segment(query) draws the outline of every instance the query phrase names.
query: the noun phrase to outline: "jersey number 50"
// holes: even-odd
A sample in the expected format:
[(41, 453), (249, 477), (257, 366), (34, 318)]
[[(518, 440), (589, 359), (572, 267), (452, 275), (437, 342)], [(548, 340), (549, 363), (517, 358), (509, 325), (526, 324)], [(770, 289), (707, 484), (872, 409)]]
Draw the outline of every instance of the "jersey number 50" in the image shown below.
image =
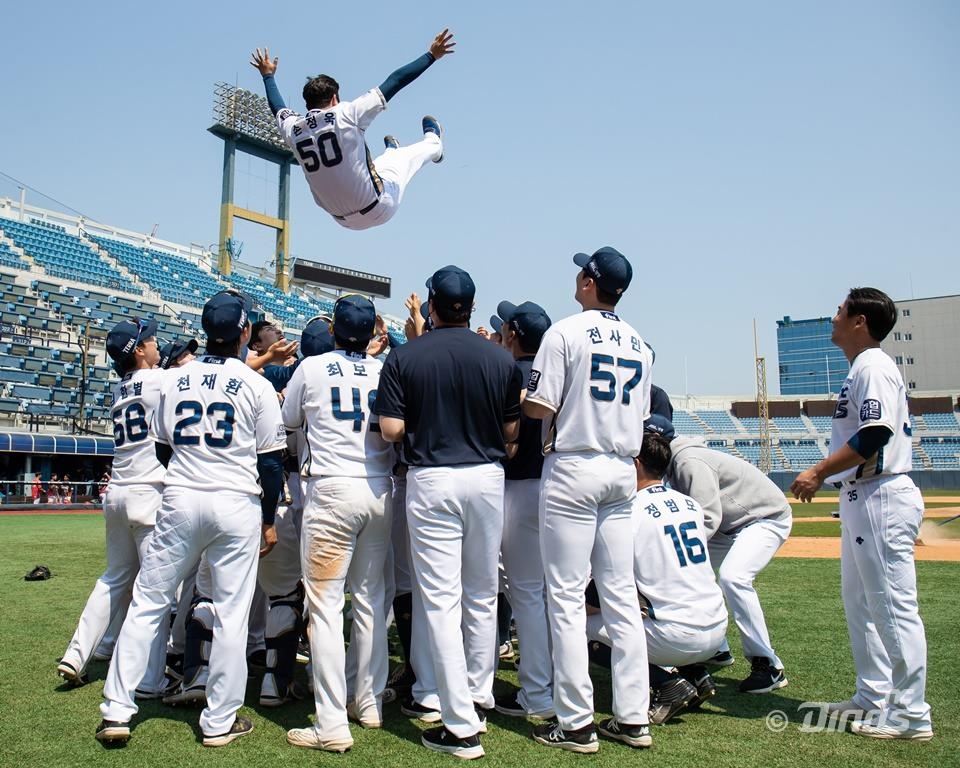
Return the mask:
[(329, 168), (338, 165), (344, 158), (336, 134), (332, 132), (318, 134), (315, 138), (301, 140), (295, 144), (302, 166), (307, 173), (317, 171), (321, 166)]
[(632, 377), (623, 384), (621, 398), (621, 403), (625, 405), (630, 404), (631, 392), (640, 382), (642, 378), (642, 361), (617, 358), (605, 354), (595, 353), (591, 355), (591, 365), (590, 380), (604, 383), (606, 388), (596, 385), (590, 386), (590, 393), (592, 398), (599, 401), (614, 401), (617, 396), (618, 379), (615, 370), (608, 370), (606, 367), (625, 368), (634, 372)]

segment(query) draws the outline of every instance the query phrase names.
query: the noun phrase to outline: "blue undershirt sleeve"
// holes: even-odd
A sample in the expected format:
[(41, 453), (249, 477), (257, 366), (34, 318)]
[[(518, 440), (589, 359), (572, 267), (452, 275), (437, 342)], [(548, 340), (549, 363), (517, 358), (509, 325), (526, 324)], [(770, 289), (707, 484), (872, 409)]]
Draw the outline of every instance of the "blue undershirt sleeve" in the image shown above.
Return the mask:
[(398, 91), (418, 78), (435, 60), (432, 54), (427, 52), (415, 60), (391, 73), (378, 88), (386, 101), (389, 101)]
[(258, 455), (257, 461), (260, 483), (262, 490), (261, 503), (262, 521), (264, 525), (274, 525), (276, 510), (283, 485), (282, 451), (278, 450)]
[(267, 100), (272, 113), (276, 116), (279, 111), (285, 108), (285, 104), (279, 90), (273, 75), (268, 75), (263, 77), (263, 81)]
[(872, 457), (889, 441), (894, 434), (888, 427), (880, 425), (864, 427), (854, 434), (847, 443), (855, 452), (865, 459)]

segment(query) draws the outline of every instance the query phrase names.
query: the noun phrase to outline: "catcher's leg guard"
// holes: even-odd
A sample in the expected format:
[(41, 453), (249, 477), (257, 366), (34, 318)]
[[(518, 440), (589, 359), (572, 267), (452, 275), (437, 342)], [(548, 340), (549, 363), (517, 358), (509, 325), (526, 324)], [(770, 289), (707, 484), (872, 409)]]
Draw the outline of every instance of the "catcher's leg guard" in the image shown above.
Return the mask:
[(186, 619), (183, 664), (183, 679), (179, 691), (163, 698), (163, 702), (170, 705), (197, 704), (205, 702), (205, 691), (209, 670), (209, 657), (213, 639), (214, 611), (212, 602), (207, 598), (199, 596), (194, 599)]
[(611, 647), (599, 641), (588, 641), (588, 654), (590, 662), (607, 669), (611, 669), (612, 664), (611, 659)]
[(302, 585), (298, 585), (298, 589), (294, 593), (278, 597), (271, 597), (266, 626), (266, 668), (261, 687), (260, 704), (267, 707), (279, 706), (297, 697), (293, 689), (293, 682), (298, 645), (303, 623), (302, 609), (303, 605)]

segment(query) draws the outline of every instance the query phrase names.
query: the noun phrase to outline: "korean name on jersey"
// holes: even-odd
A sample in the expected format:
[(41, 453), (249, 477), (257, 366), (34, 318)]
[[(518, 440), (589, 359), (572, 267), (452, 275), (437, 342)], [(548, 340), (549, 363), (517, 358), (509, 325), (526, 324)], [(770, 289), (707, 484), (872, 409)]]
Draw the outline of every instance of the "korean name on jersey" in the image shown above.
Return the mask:
[(160, 402), (162, 384), (165, 380), (165, 372), (159, 369), (139, 369), (126, 374), (114, 388), (111, 413), (114, 431), (114, 455), (110, 481), (112, 485), (152, 484), (163, 483), (165, 470), (157, 458), (153, 441), (149, 439), (149, 425)]
[(301, 116), (289, 109), (282, 109), (277, 115), (279, 133), (298, 158), (316, 203), (330, 214), (337, 216), (345, 216), (358, 212), (377, 200), (382, 190), (382, 183), (374, 167), (365, 139), (365, 131), (376, 116), (386, 108), (386, 102), (378, 88), (374, 88), (356, 99), (322, 110), (313, 109)]
[(377, 359), (343, 350), (337, 350), (303, 360), (288, 385), (283, 408), (284, 421), (291, 429), (302, 425), (306, 440), (301, 444), (300, 463), (302, 477), (370, 477), (390, 475), (394, 459), (393, 447), (380, 436), (379, 417), (372, 413), (383, 363)]
[(283, 449), (286, 444), (286, 432), (283, 426), (277, 397), (268, 381), (236, 358), (202, 356), (185, 367), (168, 372), (152, 427), (154, 439), (173, 447), (173, 456), (167, 468), (164, 485), (188, 487), (203, 490), (227, 489), (259, 495), (257, 454)]
[(832, 422), (831, 446), (837, 448), (847, 443), (854, 434), (866, 425), (881, 425), (890, 429), (893, 434), (888, 443), (865, 463), (827, 478), (825, 482), (837, 482), (877, 476), (905, 473), (912, 470), (912, 444), (906, 390), (900, 372), (891, 358), (879, 348), (868, 348), (857, 355), (838, 395)]
[(635, 573), (638, 591), (646, 598), (651, 618), (701, 627), (717, 624), (727, 617), (722, 593), (717, 583), (709, 558), (702, 510), (694, 499), (662, 485), (653, 485), (638, 492), (632, 511), (635, 535)]
[(527, 399), (547, 406), (558, 413), (553, 421), (544, 418), (544, 453), (590, 451), (631, 457), (639, 454), (643, 435), (643, 422), (649, 414), (652, 354), (638, 332), (611, 311), (590, 310), (558, 321), (546, 333), (534, 361), (527, 389)]

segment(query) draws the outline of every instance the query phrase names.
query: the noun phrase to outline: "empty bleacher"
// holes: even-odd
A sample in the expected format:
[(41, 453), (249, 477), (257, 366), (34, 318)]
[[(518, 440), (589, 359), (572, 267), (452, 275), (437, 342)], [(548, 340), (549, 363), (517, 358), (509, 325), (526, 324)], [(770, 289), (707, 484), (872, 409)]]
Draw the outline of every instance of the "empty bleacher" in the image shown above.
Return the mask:
[(677, 433), (681, 435), (704, 435), (706, 432), (702, 424), (693, 417), (690, 412), (682, 409), (674, 409), (672, 422)]
[(802, 439), (797, 441), (787, 440), (780, 440), (779, 446), (789, 465), (788, 469), (799, 470), (806, 469), (824, 458), (824, 454), (816, 440)]
[(960, 437), (921, 437), (920, 442), (920, 447), (929, 459), (932, 467), (936, 469), (953, 469), (960, 468)]
[(694, 415), (705, 423), (711, 431), (721, 434), (734, 434), (742, 431), (735, 422), (731, 414), (727, 411), (713, 410), (695, 410)]

